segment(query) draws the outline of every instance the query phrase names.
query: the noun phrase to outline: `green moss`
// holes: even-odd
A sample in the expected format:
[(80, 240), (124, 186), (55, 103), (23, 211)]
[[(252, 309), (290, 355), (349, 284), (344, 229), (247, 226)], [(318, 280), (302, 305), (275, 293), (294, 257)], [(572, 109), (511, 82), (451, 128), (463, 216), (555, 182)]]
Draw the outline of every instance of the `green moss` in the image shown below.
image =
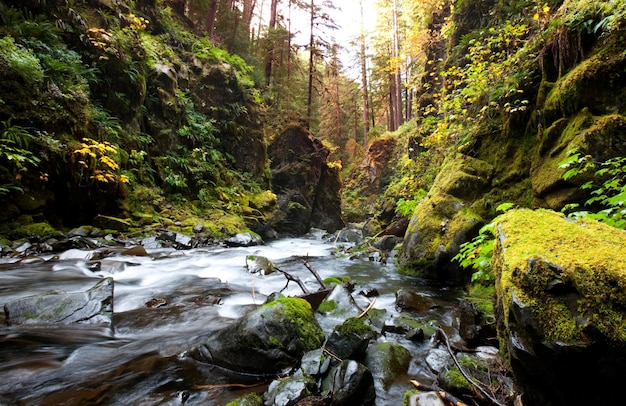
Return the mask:
[[(589, 220), (570, 221), (560, 214), (546, 210), (513, 210), (502, 216), (497, 223), (500, 237), (497, 241), (494, 266), (498, 299), (502, 306), (505, 334), (508, 321), (511, 298), (513, 293), (528, 307), (537, 321), (545, 339), (566, 342), (586, 341), (585, 329), (591, 326), (610, 341), (622, 342), (626, 340), (626, 313), (621, 311), (626, 303), (626, 256), (623, 251), (626, 244), (626, 232)], [(574, 304), (567, 295), (551, 294), (548, 287), (555, 283), (571, 286), (579, 296)], [(533, 261), (533, 267), (529, 266), (529, 261)]]
[(470, 288), (466, 299), (475, 304), (477, 310), (485, 316), (483, 317), (491, 318), (495, 317), (494, 311), (495, 291), (495, 285), (490, 285), (486, 286), (482, 284), (473, 284)]
[(263, 406), (264, 404), (263, 398), (259, 394), (253, 393), (248, 393), (242, 397), (234, 400), (226, 404), (226, 406)]
[(373, 331), (372, 327), (364, 322), (364, 320), (354, 317), (347, 319), (340, 325), (335, 328), (335, 331), (341, 336), (345, 336), (349, 335), (354, 334), (358, 336), (364, 335), (371, 334)]
[(560, 111), (567, 115), (574, 114), (589, 103), (589, 95), (594, 95), (600, 91), (611, 88), (609, 80), (613, 72), (618, 72), (622, 71), (621, 65), (625, 57), (624, 53), (606, 47), (606, 48), (579, 63), (577, 66), (555, 83), (554, 87), (547, 97), (545, 104), (546, 111)]
[(10, 237), (14, 239), (31, 237), (34, 236), (44, 238), (52, 236), (59, 234), (59, 231), (54, 228), (47, 222), (38, 222), (36, 223), (24, 224), (14, 223), (12, 229), (10, 232)]
[[(262, 306), (279, 306), (283, 308), (286, 322), (294, 323), (297, 325), (301, 342), (304, 348), (309, 350), (317, 348), (322, 345), (324, 338), (324, 334), (315, 317), (311, 305), (305, 300), (301, 298), (282, 297)], [(280, 342), (276, 345), (280, 346)]]

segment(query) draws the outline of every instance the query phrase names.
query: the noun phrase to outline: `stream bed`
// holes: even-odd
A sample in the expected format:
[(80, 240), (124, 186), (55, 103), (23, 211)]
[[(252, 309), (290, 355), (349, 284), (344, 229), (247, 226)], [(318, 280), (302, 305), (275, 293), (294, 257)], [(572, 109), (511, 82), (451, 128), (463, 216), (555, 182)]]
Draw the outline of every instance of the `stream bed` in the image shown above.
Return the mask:
[[(220, 247), (187, 250), (159, 249), (148, 250), (149, 256), (101, 255), (101, 251), (76, 250), (24, 259), (0, 258), (0, 306), (19, 298), (57, 289), (69, 292), (88, 290), (105, 276), (114, 278), (114, 314), (112, 327), (86, 324), (6, 326), (4, 313), (0, 311), (0, 404), (57, 405), (109, 404), (114, 405), (171, 405), (182, 404), (223, 405), (250, 391), (263, 392), (265, 387), (225, 386), (233, 383), (226, 374), (185, 361), (181, 354), (213, 332), (222, 328), (265, 301), (269, 294), (280, 291), (287, 296), (301, 295), (302, 291), (296, 283), (290, 282), (278, 271), (268, 275), (249, 274), (245, 259), (249, 255), (265, 256), (283, 270), (299, 277), (312, 292), (321, 286), (303, 263), (304, 258), (321, 277), (349, 277), (355, 284), (353, 296), (360, 308), (365, 309), (372, 300), (358, 292), (375, 288), (379, 294), (373, 308), (385, 311), (384, 318), (396, 318), (395, 293), (400, 289), (409, 289), (428, 297), (436, 304), (432, 309), (413, 316), (443, 327), (454, 335), (457, 318), (458, 300), (464, 293), (461, 289), (429, 285), (420, 279), (398, 274), (392, 258), (385, 264), (365, 258), (355, 259), (335, 254), (335, 244), (318, 234), (301, 238), (283, 239), (259, 246), (230, 248)], [(399, 405), (412, 379), (428, 383), (436, 379), (424, 359), (434, 344), (430, 341), (412, 342), (397, 334), (381, 334), (377, 340), (398, 342), (411, 352), (412, 360), (407, 375), (388, 387), (376, 386), (377, 405)], [(318, 319), (326, 335), (341, 321), (318, 314)]]

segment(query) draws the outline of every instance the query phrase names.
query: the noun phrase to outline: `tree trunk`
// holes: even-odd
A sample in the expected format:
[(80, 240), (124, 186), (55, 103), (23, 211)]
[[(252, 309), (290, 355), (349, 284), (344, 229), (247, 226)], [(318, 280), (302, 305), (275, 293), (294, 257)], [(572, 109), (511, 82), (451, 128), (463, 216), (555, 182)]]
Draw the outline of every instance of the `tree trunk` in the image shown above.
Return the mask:
[(310, 129), (312, 113), (313, 84), (314, 62), (315, 45), (314, 42), (314, 31), (315, 9), (314, 0), (311, 0), (310, 7), (310, 32), (309, 53), (310, 51), (309, 64), (308, 91), (307, 104), (306, 129)]
[(210, 0), (209, 7), (207, 17), (207, 35), (210, 40), (213, 40), (214, 38), (215, 23), (218, 9), (218, 0)]
[(392, 57), (394, 60), (395, 67), (392, 80), (395, 82), (393, 88), (395, 93), (393, 97), (394, 107), (394, 128), (390, 129), (394, 131), (403, 123), (402, 104), (402, 90), (401, 71), (400, 56), (398, 10), (397, 0), (393, 0), (393, 34)]
[(363, 143), (366, 150), (368, 146), (369, 120), (369, 106), (368, 83), (367, 75), (365, 35), (363, 0), (360, 0), (361, 24), (360, 42), (361, 52), (361, 72), (363, 113)]
[(270, 15), (268, 34), (269, 43), (266, 57), (265, 72), (266, 82), (269, 86), (271, 80), (272, 70), (273, 65), (274, 61), (274, 54), (275, 50), (274, 41), (275, 39), (272, 34), (276, 27), (277, 12), (277, 8), (279, 0), (271, 0)]

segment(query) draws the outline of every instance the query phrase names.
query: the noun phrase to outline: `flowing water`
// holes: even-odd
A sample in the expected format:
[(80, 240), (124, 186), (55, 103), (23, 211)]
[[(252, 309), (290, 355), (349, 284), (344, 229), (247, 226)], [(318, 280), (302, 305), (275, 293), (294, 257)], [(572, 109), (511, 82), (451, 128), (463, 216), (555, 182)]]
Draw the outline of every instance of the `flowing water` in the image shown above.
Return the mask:
[[(123, 256), (116, 253), (94, 261), (99, 251), (70, 250), (55, 256), (43, 256), (24, 260), (0, 259), (0, 306), (18, 298), (56, 289), (72, 292), (86, 290), (108, 275), (114, 278), (114, 309), (113, 328), (99, 325), (35, 325), (5, 326), (4, 314), (0, 312), (0, 404), (53, 405), (113, 404), (118, 405), (171, 405), (182, 404), (223, 405), (249, 391), (263, 392), (264, 387), (244, 388), (222, 386), (236, 382), (226, 374), (180, 356), (183, 352), (214, 331), (222, 328), (264, 301), (269, 294), (282, 290), (285, 295), (298, 295), (303, 293), (295, 282), (288, 282), (279, 271), (265, 276), (247, 272), (246, 256), (251, 254), (268, 257), (282, 269), (300, 278), (311, 291), (318, 290), (319, 284), (303, 263), (304, 256), (321, 277), (348, 276), (357, 284), (353, 295), (360, 307), (366, 308), (370, 301), (358, 291), (375, 288), (380, 294), (373, 308), (386, 310), (386, 319), (396, 315), (395, 292), (401, 288), (409, 288), (431, 297), (439, 306), (419, 316), (443, 326), (454, 326), (456, 302), (461, 291), (427, 285), (418, 279), (398, 274), (391, 259), (385, 264), (365, 259), (352, 259), (333, 254), (334, 244), (316, 236), (305, 238), (278, 240), (263, 246), (240, 248), (220, 247), (179, 251), (165, 249), (149, 250), (149, 256)], [(424, 361), (425, 353), (433, 343), (414, 343), (391, 333), (378, 339), (398, 341), (413, 353), (413, 359), (407, 376), (386, 390), (377, 385), (377, 405), (401, 404), (403, 394), (410, 386), (408, 378), (428, 381), (434, 379)], [(320, 322), (327, 335), (335, 323), (319, 315)], [(158, 307), (147, 306), (158, 301), (165, 305)]]

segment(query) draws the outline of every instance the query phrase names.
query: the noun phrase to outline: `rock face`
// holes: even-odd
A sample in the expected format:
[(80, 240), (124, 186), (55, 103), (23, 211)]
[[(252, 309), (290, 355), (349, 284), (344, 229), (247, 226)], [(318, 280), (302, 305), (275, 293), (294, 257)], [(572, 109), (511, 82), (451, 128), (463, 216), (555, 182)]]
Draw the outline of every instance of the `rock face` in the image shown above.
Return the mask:
[(236, 322), (210, 336), (205, 343), (191, 349), (187, 354), (197, 360), (238, 372), (251, 373), (276, 373), (287, 367), (296, 366), (305, 352), (321, 347), (324, 339), (324, 334), (319, 325), (308, 302), (299, 298), (282, 298), (269, 303), (247, 314)]
[(105, 278), (90, 289), (84, 292), (73, 292), (53, 291), (23, 298), (4, 304), (7, 325), (54, 323), (60, 323), (67, 324), (79, 322), (84, 323), (101, 323), (110, 324), (113, 311), (113, 278)]
[(340, 184), (338, 168), (330, 167), (327, 161), (330, 151), (306, 129), (300, 126), (292, 125), (274, 139), (268, 148), (268, 154), (271, 160), (271, 168), (273, 180), (272, 190), (278, 196), (279, 214), (272, 223), (276, 231), (282, 234), (293, 235), (303, 235), (312, 227), (320, 228), (332, 233), (344, 226), (341, 216)]
[(458, 252), (460, 244), (470, 239), (484, 221), (471, 205), (490, 185), (493, 168), (489, 163), (460, 154), (446, 161), (427, 197), (419, 203), (407, 229), (400, 256), (399, 262), (404, 272), (435, 280), (448, 281), (461, 281), (466, 278), (460, 271), (458, 265), (450, 261)]
[(530, 404), (553, 405), (578, 404), (610, 404), (614, 395), (613, 389), (622, 385), (626, 359), (626, 232), (596, 222), (568, 220), (558, 213), (545, 210), (513, 210), (501, 217), (497, 223), (497, 235), (493, 264), (496, 278), (497, 296), (496, 312), (498, 320), (498, 335), (520, 386)]

